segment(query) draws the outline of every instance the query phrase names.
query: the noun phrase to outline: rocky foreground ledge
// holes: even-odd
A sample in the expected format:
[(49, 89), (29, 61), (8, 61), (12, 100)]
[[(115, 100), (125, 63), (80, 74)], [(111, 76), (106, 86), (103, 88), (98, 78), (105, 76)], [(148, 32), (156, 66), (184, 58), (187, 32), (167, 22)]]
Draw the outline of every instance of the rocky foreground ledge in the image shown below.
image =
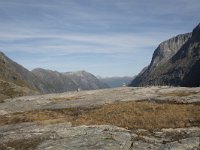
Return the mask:
[(0, 139), (1, 143), (0, 148), (1, 150), (12, 149), (23, 150), (27, 149), (48, 150), (80, 149), (83, 150), (105, 149), (110, 150), (134, 150), (136, 149), (141, 150), (154, 149), (152, 150), (169, 149), (179, 150), (190, 149), (199, 149), (199, 143), (200, 129), (196, 127), (197, 128), (191, 128), (183, 129), (185, 128), (173, 129), (164, 129), (158, 132), (150, 133), (153, 135), (142, 135), (141, 133), (145, 134), (146, 130), (138, 130), (134, 132), (121, 128), (114, 126), (109, 125), (89, 126), (81, 126), (73, 127), (68, 123), (63, 123), (47, 125), (41, 125), (30, 123), (25, 123), (21, 124), (2, 126), (0, 129), (1, 135)]
[(161, 87), (131, 88), (123, 88), (109, 89), (90, 91), (73, 92), (67, 93), (42, 95), (38, 96), (30, 96), (4, 100), (0, 105), (0, 150), (8, 150), (13, 149), (17, 150), (36, 149), (40, 150), (86, 149), (111, 149), (115, 150), (119, 149), (130, 150), (150, 149), (154, 150), (167, 149), (182, 150), (187, 149), (196, 150), (200, 150), (200, 88), (183, 88)]

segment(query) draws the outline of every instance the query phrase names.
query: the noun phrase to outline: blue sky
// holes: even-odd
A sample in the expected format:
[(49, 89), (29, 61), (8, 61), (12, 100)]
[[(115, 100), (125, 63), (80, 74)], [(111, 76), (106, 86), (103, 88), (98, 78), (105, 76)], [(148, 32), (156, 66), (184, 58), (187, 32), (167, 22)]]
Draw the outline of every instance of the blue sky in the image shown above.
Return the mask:
[(0, 0), (0, 50), (9, 57), (30, 70), (39, 67), (64, 72), (81, 70), (85, 70), (94, 74), (105, 77), (116, 76), (135, 76), (144, 67), (149, 64), (153, 52), (159, 43), (180, 33), (190, 32), (200, 21), (200, 0), (107, 0)]

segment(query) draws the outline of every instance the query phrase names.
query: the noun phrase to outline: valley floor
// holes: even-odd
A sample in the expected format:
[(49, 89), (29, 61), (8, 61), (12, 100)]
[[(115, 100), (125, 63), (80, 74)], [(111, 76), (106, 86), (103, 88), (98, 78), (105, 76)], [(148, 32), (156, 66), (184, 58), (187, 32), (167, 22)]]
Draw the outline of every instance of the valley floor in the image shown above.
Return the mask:
[(178, 149), (182, 150), (187, 149), (200, 149), (200, 88), (166, 87), (124, 87), (122, 88), (107, 89), (88, 91), (72, 92), (66, 93), (30, 96), (8, 99), (0, 102), (0, 149), (5, 150), (13, 148), (17, 150), (34, 149), (85, 149), (125, 149), (129, 150), (134, 149)]

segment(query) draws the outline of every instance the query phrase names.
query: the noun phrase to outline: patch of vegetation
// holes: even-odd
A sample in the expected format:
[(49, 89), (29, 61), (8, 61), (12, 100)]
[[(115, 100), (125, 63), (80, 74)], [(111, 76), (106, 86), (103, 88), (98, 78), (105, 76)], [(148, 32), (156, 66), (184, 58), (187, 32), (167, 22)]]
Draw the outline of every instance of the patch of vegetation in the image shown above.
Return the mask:
[(183, 97), (193, 95), (198, 94), (198, 92), (192, 91), (173, 91), (175, 92), (165, 93), (161, 94), (164, 96), (172, 96)]
[(28, 87), (21, 87), (12, 83), (5, 81), (4, 81), (0, 79), (0, 102), (5, 99), (10, 98), (18, 97), (22, 96), (27, 95), (30, 93), (34, 93), (36, 91), (31, 91), (33, 90), (26, 88)]
[(0, 80), (0, 86), (1, 86), (0, 90), (1, 94), (10, 96), (11, 97), (18, 96), (19, 95), (20, 97), (20, 94), (23, 94), (15, 90), (15, 88), (14, 84), (12, 84), (8, 82)]
[(63, 101), (76, 100), (84, 98), (81, 96), (70, 96), (68, 97), (54, 98), (53, 99), (54, 101), (59, 102), (59, 101), (62, 102)]
[(110, 124), (122, 127), (129, 129), (133, 129), (140, 128), (150, 130), (166, 128), (174, 128), (196, 126), (200, 126), (200, 116), (197, 114), (200, 114), (200, 108), (198, 105), (188, 104), (165, 104), (167, 103), (160, 104), (148, 102), (119, 102), (121, 103), (110, 104), (84, 114), (76, 120), (76, 124)]
[(0, 116), (0, 124), (11, 124), (25, 122), (35, 122), (48, 124), (62, 122), (72, 122), (73, 126), (82, 125), (98, 125), (109, 124), (114, 125), (132, 130), (137, 129), (146, 129), (150, 131), (153, 130), (159, 130), (163, 128), (178, 128), (196, 126), (200, 126), (200, 109), (199, 105), (191, 104), (171, 104), (163, 103), (161, 104), (143, 101), (144, 102), (116, 102), (118, 103), (104, 105), (100, 107), (90, 108), (71, 108), (50, 110), (38, 110), (26, 112), (10, 114), (8, 115)]
[(86, 113), (90, 110), (95, 109), (93, 108), (67, 108), (65, 109), (48, 109), (38, 110), (23, 112), (16, 113), (0, 116), (0, 125), (7, 124), (11, 124), (27, 122), (36, 122), (41, 123), (45, 122), (45, 124), (49, 122), (50, 123), (57, 123), (57, 121), (60, 122), (73, 122), (84, 113)]

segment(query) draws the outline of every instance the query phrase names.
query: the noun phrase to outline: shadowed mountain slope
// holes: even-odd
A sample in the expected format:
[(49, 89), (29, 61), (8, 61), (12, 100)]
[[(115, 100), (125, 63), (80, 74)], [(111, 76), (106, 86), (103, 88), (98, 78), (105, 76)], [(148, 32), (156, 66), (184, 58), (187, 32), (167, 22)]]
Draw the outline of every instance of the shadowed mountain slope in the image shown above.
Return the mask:
[(200, 59), (200, 23), (193, 31), (192, 33), (183, 34), (179, 35), (160, 44), (153, 54), (153, 57), (151, 62), (147, 69), (141, 73), (134, 79), (130, 85), (133, 86), (159, 85), (163, 85), (184, 86), (199, 86), (200, 75), (199, 74), (200, 67), (199, 63)]

